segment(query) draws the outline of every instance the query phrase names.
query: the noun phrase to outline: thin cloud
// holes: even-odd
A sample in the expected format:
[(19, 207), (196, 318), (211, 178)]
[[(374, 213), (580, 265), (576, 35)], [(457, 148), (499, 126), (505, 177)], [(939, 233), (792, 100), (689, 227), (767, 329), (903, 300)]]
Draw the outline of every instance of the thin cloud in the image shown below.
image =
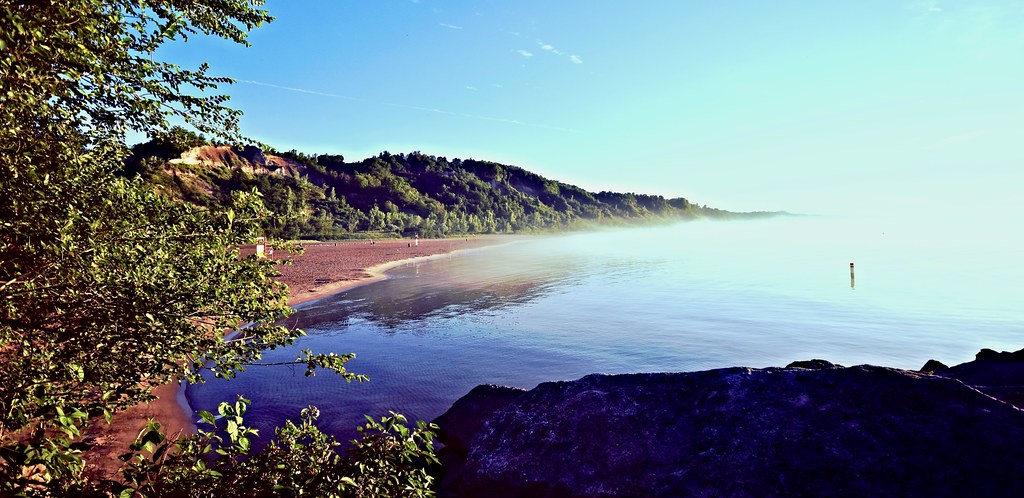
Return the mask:
[(579, 133), (579, 131), (574, 129), (560, 127), (534, 123), (524, 122), (519, 120), (506, 118), (485, 116), (455, 112), (434, 108), (422, 106), (385, 102), (384, 105), (400, 108), (410, 109), (425, 112), (467, 118), (481, 120), (491, 121), (528, 127), (538, 128), (565, 132), (574, 133)]
[(330, 97), (356, 101), (366, 101), (363, 99), (342, 95), (323, 92), (294, 87), (290, 87), (252, 80), (236, 80), (242, 83), (290, 91), (300, 93)]
[(473, 86), (466, 86), (465, 88), (468, 90), (474, 91), (478, 91), (479, 90), (477, 87)]
[(570, 61), (575, 64), (583, 64), (583, 60), (577, 55), (568, 54), (564, 51), (560, 50), (556, 48), (552, 45), (541, 41), (537, 41), (537, 45), (539, 46), (541, 50), (545, 51), (559, 57), (566, 57)]
[(464, 29), (463, 27), (446, 23), (439, 23), (439, 26), (455, 30), (460, 30)]
[(533, 57), (535, 55), (534, 54), (525, 50), (516, 50), (516, 52), (524, 57), (529, 58)]
[(539, 47), (543, 50), (551, 53), (558, 56), (564, 55), (564, 52), (556, 49), (553, 45), (538, 41), (537, 43)]
[[(524, 122), (519, 120), (507, 118), (486, 116), (454, 112), (424, 106), (403, 104), (390, 102), (380, 102), (379, 105), (406, 109), (478, 120), (483, 120), (536, 128), (573, 133), (579, 133), (578, 130), (535, 123)], [(312, 95), (362, 102), (375, 103), (365, 99), (330, 93), (251, 80), (236, 80), (239, 82), (259, 86)], [(467, 86), (467, 89), (477, 90), (475, 87)]]

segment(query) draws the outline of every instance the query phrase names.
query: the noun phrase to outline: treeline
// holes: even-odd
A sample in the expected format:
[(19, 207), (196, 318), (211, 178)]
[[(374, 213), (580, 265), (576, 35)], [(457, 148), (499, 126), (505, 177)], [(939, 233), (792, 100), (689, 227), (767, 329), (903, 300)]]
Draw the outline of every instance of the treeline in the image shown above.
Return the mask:
[(683, 198), (666, 199), (662, 196), (611, 192), (592, 193), (578, 187), (545, 178), (519, 167), (478, 160), (447, 159), (414, 152), (407, 154), (384, 153), (358, 162), (346, 162), (342, 155), (308, 155), (296, 151), (264, 153), (254, 148), (234, 149), (223, 162), (200, 165), (169, 161), (203, 140), (177, 129), (177, 136), (136, 145), (124, 171), (130, 175), (138, 175), (167, 194), (204, 206), (226, 203), (233, 191), (258, 189), (267, 208), (274, 214), (264, 226), (269, 236), (290, 239), (304, 238), (337, 239), (372, 231), (404, 236), (438, 237), (467, 234), (506, 233), (568, 229), (584, 224), (622, 224), (643, 221), (729, 216), (735, 214), (694, 204)]

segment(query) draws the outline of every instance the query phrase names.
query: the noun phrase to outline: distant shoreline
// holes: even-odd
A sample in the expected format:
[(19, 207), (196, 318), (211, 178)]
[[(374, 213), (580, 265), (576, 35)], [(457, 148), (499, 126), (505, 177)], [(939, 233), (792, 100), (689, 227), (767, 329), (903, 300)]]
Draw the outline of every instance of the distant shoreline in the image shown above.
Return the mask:
[[(276, 280), (289, 285), (287, 304), (292, 307), (307, 303), (386, 278), (385, 272), (396, 267), (452, 254), (459, 251), (500, 244), (513, 240), (511, 235), (491, 235), (454, 239), (406, 239), (373, 241), (361, 240), (303, 243), (303, 254), (278, 253), (277, 259), (291, 259), (293, 263), (279, 266), (280, 275)], [(86, 438), (92, 441), (93, 447), (85, 455), (91, 474), (113, 478), (121, 464), (117, 457), (127, 449), (150, 419), (155, 419), (168, 436), (193, 434), (196, 430), (192, 417), (192, 410), (185, 396), (185, 385), (172, 383), (154, 388), (153, 393), (156, 399), (149, 403), (143, 403), (114, 415), (110, 424), (97, 424), (87, 431)]]

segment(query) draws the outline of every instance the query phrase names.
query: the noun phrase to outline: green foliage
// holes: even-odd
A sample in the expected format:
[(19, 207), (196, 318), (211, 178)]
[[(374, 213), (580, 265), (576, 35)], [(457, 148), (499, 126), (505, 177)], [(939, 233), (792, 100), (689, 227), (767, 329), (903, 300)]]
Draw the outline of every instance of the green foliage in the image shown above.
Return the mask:
[(74, 128), (86, 134), (94, 142), (118, 142), (127, 128), (158, 134), (169, 131), (168, 116), (174, 116), (201, 131), (236, 142), (238, 112), (225, 106), (227, 95), (201, 96), (201, 92), (214, 89), (231, 80), (209, 75), (205, 64), (192, 71), (152, 57), (163, 43), (196, 35), (212, 35), (245, 44), (248, 31), (272, 19), (265, 11), (255, 8), (263, 1), (233, 0), (187, 0), (168, 2), (125, 0), (49, 0), (22, 2), (5, 0), (0, 6), (0, 19), (5, 27), (0, 33), (0, 71), (3, 75), (3, 124), (0, 128), (0, 142), (40, 140), (40, 133), (53, 132), (60, 128)]
[[(157, 50), (166, 42), (203, 34), (245, 44), (248, 31), (271, 20), (259, 0), (42, 0), (30, 2), (0, 0), (0, 295), (0, 495), (62, 496), (117, 491), (120, 496), (263, 496), (308, 494), (318, 496), (426, 496), (430, 480), (422, 466), (433, 461), (430, 427), (407, 428), (400, 414), (369, 422), (349, 452), (336, 452), (337, 442), (315, 429), (315, 409), (278, 431), (276, 442), (254, 454), (251, 444), (254, 431), (243, 425), (244, 401), (220, 407), (220, 419), (205, 415), (219, 429), (174, 443), (150, 426), (128, 454), (124, 484), (88, 482), (83, 476), (81, 429), (151, 397), (152, 387), (176, 380), (199, 381), (202, 368), (224, 378), (260, 361), (263, 350), (292, 343), (302, 333), (275, 324), (290, 312), (271, 261), (241, 257), (234, 248), (265, 232), (277, 237), (339, 236), (366, 229), (425, 236), (564, 228), (580, 222), (687, 215), (702, 212), (686, 201), (628, 194), (590, 193), (513, 167), (484, 162), (387, 153), (358, 163), (345, 163), (343, 157), (284, 153), (296, 165), (292, 170), (256, 175), (241, 170), (240, 158), (212, 168), (166, 164), (169, 158), (208, 139), (170, 124), (178, 121), (222, 143), (239, 144), (238, 112), (226, 106), (228, 96), (214, 93), (230, 79), (210, 75), (205, 64), (190, 70), (157, 59)], [(308, 375), (326, 367), (351, 380), (366, 380), (344, 369), (351, 355), (317, 355), (305, 350), (294, 362), (306, 366)], [(133, 129), (152, 137), (129, 158), (123, 135)]]
[[(156, 193), (187, 191), (185, 183), (164, 180), (162, 157), (206, 141), (204, 137), (169, 125), (170, 116), (220, 140), (236, 142), (238, 112), (225, 106), (227, 96), (207, 94), (229, 79), (207, 75), (206, 65), (191, 71), (153, 58), (162, 43), (202, 33), (245, 44), (247, 31), (271, 19), (258, 0), (183, 0), (172, 2), (125, 0), (45, 0), (25, 3), (0, 0), (0, 200), (0, 391), (0, 495), (65, 496), (110, 490), (83, 477), (81, 429), (151, 397), (152, 387), (176, 380), (199, 381), (202, 368), (226, 378), (259, 361), (263, 350), (291, 343), (303, 332), (274, 325), (291, 310), (285, 304), (286, 288), (273, 282), (274, 263), (260, 258), (241, 258), (235, 248), (261, 234), (268, 215), (260, 189), (233, 189), (209, 203), (184, 203)], [(143, 495), (179, 475), (217, 481), (227, 475), (257, 475), (258, 465), (303, 473), (318, 466), (298, 443), (317, 436), (309, 422), (284, 428), (283, 448), (299, 451), (292, 468), (268, 458), (244, 465), (253, 432), (242, 425), (243, 402), (223, 408), (226, 439), (204, 433), (178, 449), (157, 432), (145, 432), (133, 450), (150, 453), (148, 463), (132, 457), (126, 478)], [(156, 146), (132, 174), (123, 176), (124, 132), (131, 129), (150, 133)], [(294, 363), (306, 365), (308, 374), (324, 368), (341, 373), (347, 380), (365, 380), (344, 370), (351, 355), (317, 355), (305, 350)], [(301, 211), (301, 201), (325, 199), (304, 178), (291, 178), (283, 206)], [(214, 468), (203, 457), (212, 443)], [(172, 454), (179, 467), (161, 465)], [(240, 332), (226, 340), (222, 334), (232, 329)]]
[(415, 428), (408, 428), (405, 417), (394, 413), (378, 421), (368, 417), (365, 426), (360, 428), (362, 438), (351, 442), (347, 449), (332, 437), (321, 432), (315, 425), (320, 412), (313, 406), (301, 411), (299, 423), (289, 421), (275, 431), (275, 437), (267, 446), (255, 452), (251, 444), (257, 430), (245, 426), (243, 417), (248, 401), (241, 398), (233, 404), (221, 403), (217, 416), (202, 411), (202, 419), (214, 428), (172, 443), (159, 430), (159, 424), (152, 424), (143, 431), (129, 453), (120, 457), (127, 463), (123, 483), (111, 483), (110, 491), (115, 494), (152, 497), (249, 497), (292, 496), (337, 497), (433, 497), (430, 487), (432, 479), (424, 469), (427, 465), (438, 463), (433, 451), (434, 426), (419, 422)]
[[(357, 233), (371, 231), (406, 236), (418, 235), (425, 237), (560, 230), (596, 224), (606, 225), (643, 223), (731, 215), (726, 212), (693, 205), (685, 198), (667, 199), (660, 196), (608, 192), (592, 193), (578, 187), (547, 179), (518, 167), (482, 161), (439, 158), (418, 153), (394, 155), (387, 153), (355, 163), (345, 163), (343, 157), (334, 155), (311, 155), (290, 151), (278, 156), (292, 163), (291, 175), (280, 171), (251, 175), (236, 169), (233, 174), (218, 174), (210, 167), (190, 172), (205, 182), (200, 196), (193, 195), (194, 189), (182, 184), (175, 195), (191, 202), (207, 205), (223, 202), (232, 191), (256, 189), (264, 195), (266, 206), (273, 214), (263, 226), (267, 232), (282, 238), (332, 239), (353, 237)], [(146, 180), (157, 188), (167, 184), (157, 175)]]
[[(13, 202), (0, 208), (6, 226), (0, 243), (3, 302), (0, 315), (0, 426), (6, 435), (36, 424), (34, 436), (17, 442), (4, 438), (0, 473), (18, 473), (18, 467), (48, 463), (32, 459), (36, 448), (51, 444), (50, 429), (71, 430), (62, 413), (83, 412), (93, 417), (120, 410), (150, 398), (150, 388), (177, 378), (195, 379), (204, 362), (219, 375), (230, 375), (244, 364), (258, 360), (264, 347), (291, 342), (300, 332), (271, 324), (289, 311), (284, 301), (286, 290), (271, 279), (275, 272), (272, 262), (255, 258), (242, 259), (227, 247), (252, 240), (262, 208), (256, 195), (235, 194), (230, 204), (211, 211), (167, 200), (129, 180), (107, 177), (89, 166), (44, 177), (45, 189), (24, 174), (0, 184), (0, 194)], [(218, 331), (237, 329), (251, 322), (239, 339), (225, 342)], [(57, 467), (55, 478), (66, 474)]]

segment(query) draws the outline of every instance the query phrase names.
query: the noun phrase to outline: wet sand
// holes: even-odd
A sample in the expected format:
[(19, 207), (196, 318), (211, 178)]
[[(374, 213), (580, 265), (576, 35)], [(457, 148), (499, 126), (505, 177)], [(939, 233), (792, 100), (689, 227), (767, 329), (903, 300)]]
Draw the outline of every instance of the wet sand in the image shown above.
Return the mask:
[[(367, 240), (330, 242), (303, 243), (303, 254), (293, 255), (279, 251), (271, 257), (278, 260), (291, 259), (293, 263), (279, 266), (280, 275), (277, 279), (289, 286), (288, 305), (293, 306), (331, 295), (348, 289), (384, 278), (384, 271), (397, 266), (450, 253), (454, 251), (498, 244), (510, 240), (509, 236), (483, 236), (464, 239), (421, 239), (416, 243), (415, 239), (388, 240), (371, 242)], [(152, 402), (140, 404), (128, 410), (115, 414), (110, 424), (97, 424), (86, 431), (85, 437), (93, 446), (85, 455), (91, 476), (113, 478), (122, 463), (116, 457), (126, 451), (150, 419), (157, 420), (166, 434), (173, 436), (193, 433), (196, 429), (184, 398), (183, 388), (175, 382), (155, 388), (154, 395), (158, 398)], [(243, 248), (244, 253), (253, 249)]]

